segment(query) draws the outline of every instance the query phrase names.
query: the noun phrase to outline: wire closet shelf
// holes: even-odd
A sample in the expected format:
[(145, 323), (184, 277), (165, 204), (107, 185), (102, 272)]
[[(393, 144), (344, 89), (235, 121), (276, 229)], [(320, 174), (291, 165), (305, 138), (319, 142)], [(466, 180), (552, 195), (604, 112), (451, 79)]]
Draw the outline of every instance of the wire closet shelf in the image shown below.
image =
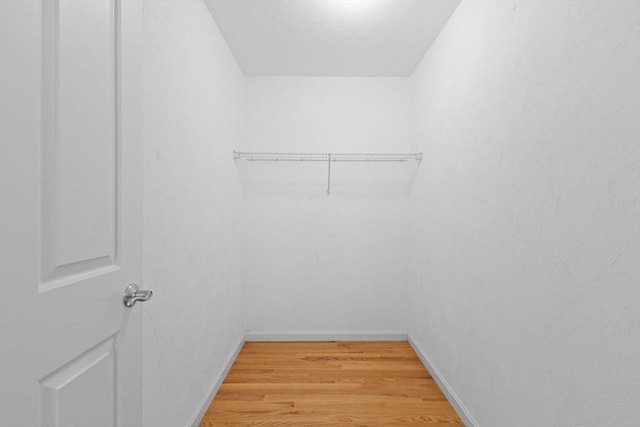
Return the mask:
[(331, 163), (338, 162), (408, 162), (413, 161), (419, 163), (422, 159), (422, 152), (416, 153), (307, 153), (285, 152), (244, 152), (234, 151), (234, 160), (240, 160), (264, 162), (322, 162), (327, 163), (328, 168), (327, 175), (327, 194), (330, 194), (331, 186)]

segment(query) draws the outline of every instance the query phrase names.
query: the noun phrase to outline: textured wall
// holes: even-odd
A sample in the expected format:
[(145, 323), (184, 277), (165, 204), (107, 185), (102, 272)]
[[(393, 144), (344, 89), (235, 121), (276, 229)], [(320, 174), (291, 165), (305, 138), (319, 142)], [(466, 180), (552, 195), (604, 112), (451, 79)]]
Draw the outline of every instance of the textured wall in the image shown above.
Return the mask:
[(519, 426), (638, 426), (640, 414), (640, 2), (463, 1), (412, 77), (412, 88), (416, 146), (426, 152), (412, 196), (412, 311), (410, 331), (482, 427)]
[[(251, 331), (272, 332), (337, 332), (406, 331), (405, 307), (408, 258), (408, 194), (415, 165), (401, 164), (333, 164), (332, 169), (332, 195), (326, 195), (327, 164), (239, 163), (238, 168), (246, 196), (245, 205), (246, 236), (243, 247), (246, 328)], [(408, 151), (409, 146), (409, 86), (407, 78), (248, 77), (246, 82), (245, 149), (256, 151), (358, 152)]]
[(241, 311), (241, 285), (239, 275), (239, 249), (241, 193), (231, 152), (239, 144), (243, 93), (243, 77), (203, 2), (199, 0), (145, 1), (145, 42), (144, 106), (145, 110), (144, 253), (144, 285), (154, 291), (154, 299), (144, 306), (144, 426), (173, 427), (186, 425), (217, 374), (243, 334)]

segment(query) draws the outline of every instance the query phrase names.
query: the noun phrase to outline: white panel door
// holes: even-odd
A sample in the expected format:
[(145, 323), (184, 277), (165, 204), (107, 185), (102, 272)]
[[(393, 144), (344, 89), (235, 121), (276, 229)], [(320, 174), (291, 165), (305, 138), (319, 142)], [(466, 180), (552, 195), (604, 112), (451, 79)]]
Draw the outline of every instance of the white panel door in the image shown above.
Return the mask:
[(104, 427), (141, 425), (141, 304), (126, 309), (122, 300), (126, 285), (141, 281), (141, 188), (142, 180), (141, 47), (141, 0), (0, 0), (0, 391), (0, 427)]

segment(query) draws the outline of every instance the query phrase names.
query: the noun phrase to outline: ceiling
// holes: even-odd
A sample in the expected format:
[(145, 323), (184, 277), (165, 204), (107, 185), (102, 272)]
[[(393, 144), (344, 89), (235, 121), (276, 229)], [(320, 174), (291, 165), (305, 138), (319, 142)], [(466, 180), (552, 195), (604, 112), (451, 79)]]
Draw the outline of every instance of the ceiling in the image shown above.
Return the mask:
[(242, 69), (246, 75), (306, 75), (329, 76), (406, 76), (411, 74), (461, 0), (205, 0), (216, 22)]

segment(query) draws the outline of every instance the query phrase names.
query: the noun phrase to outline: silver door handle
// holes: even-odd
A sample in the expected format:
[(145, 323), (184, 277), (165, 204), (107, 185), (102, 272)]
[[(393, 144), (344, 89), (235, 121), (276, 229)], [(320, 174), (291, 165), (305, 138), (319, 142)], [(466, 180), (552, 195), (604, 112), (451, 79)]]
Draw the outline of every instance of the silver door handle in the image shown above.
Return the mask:
[(153, 296), (153, 292), (149, 290), (140, 290), (138, 284), (131, 284), (125, 289), (124, 293), (123, 302), (126, 307), (130, 307), (134, 306), (137, 301), (143, 302), (148, 300)]

